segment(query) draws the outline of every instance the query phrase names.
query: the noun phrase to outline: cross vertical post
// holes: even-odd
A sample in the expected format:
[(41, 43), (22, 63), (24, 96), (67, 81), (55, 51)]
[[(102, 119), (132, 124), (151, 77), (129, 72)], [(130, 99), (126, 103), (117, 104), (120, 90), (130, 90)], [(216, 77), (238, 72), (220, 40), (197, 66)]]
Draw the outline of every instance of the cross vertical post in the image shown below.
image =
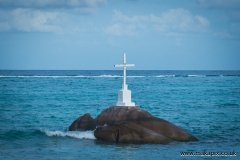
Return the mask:
[(123, 53), (123, 66), (124, 64), (123, 69), (123, 88), (126, 88), (127, 90), (126, 85), (126, 53)]

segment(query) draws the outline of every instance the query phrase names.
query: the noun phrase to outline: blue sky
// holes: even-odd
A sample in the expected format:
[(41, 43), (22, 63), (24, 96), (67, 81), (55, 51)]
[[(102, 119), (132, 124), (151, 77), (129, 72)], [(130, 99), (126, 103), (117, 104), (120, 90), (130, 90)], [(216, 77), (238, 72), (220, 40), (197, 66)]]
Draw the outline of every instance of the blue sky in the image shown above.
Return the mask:
[(127, 52), (127, 62), (136, 64), (130, 69), (157, 70), (240, 70), (240, 0), (163, 0), (159, 1), (155, 0), (0, 0), (0, 69), (62, 69), (66, 70), (70, 69), (83, 70), (87, 69), (100, 70), (105, 69), (107, 70), (116, 69), (112, 66), (117, 63), (122, 63), (122, 53)]

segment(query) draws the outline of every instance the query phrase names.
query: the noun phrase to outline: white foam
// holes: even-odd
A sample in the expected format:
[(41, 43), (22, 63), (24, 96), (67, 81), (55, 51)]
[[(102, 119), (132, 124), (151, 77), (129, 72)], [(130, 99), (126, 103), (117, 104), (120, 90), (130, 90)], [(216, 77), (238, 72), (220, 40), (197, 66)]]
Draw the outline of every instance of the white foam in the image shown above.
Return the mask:
[(207, 76), (201, 75), (188, 75), (188, 77), (205, 77)]
[(96, 139), (94, 135), (93, 131), (69, 131), (65, 132), (61, 131), (56, 131), (44, 130), (40, 130), (43, 132), (48, 136), (53, 137), (51, 136), (64, 137), (71, 137), (79, 139)]
[[(118, 75), (106, 75), (90, 76), (85, 76), (81, 75), (71, 76), (42, 76), (38, 75), (28, 76), (6, 76), (0, 75), (0, 78), (120, 78), (124, 76)], [(130, 78), (134, 77), (137, 78), (146, 77), (144, 76), (128, 76), (126, 77), (132, 77)]]
[(168, 77), (175, 77), (175, 75), (157, 75), (159, 76), (154, 76), (157, 77), (161, 78)]
[(0, 78), (65, 78), (74, 77), (76, 76), (0, 76)]
[[(118, 75), (100, 75), (100, 76), (92, 76), (92, 77), (103, 77), (103, 78), (116, 78), (116, 77), (123, 77)], [(90, 77), (91, 77), (91, 76)]]
[(112, 78), (121, 77), (123, 76), (115, 75), (108, 75), (92, 76), (85, 76), (81, 75), (71, 76), (4, 76), (0, 75), (0, 78)]
[(128, 76), (126, 77), (135, 78), (142, 78), (146, 76)]

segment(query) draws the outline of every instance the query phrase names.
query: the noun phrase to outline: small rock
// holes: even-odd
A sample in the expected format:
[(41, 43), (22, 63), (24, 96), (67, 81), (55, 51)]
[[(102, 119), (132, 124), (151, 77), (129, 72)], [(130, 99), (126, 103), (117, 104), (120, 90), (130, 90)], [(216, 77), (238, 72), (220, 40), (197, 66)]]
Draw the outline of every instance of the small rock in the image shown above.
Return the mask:
[(83, 116), (81, 116), (72, 123), (69, 127), (69, 131), (80, 130), (93, 130), (95, 129), (97, 125), (95, 121), (91, 116), (89, 113), (84, 114)]

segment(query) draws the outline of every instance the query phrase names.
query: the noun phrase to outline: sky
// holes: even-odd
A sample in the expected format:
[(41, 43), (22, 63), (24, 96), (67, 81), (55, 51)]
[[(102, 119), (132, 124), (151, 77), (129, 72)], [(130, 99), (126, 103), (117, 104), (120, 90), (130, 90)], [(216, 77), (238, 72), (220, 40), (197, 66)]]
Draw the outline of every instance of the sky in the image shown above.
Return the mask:
[(130, 69), (139, 70), (240, 70), (240, 0), (124, 0), (0, 0), (0, 69), (25, 70), (114, 70), (114, 64), (118, 64), (123, 62), (123, 53), (126, 52), (127, 58), (127, 63), (132, 63), (136, 65)]

